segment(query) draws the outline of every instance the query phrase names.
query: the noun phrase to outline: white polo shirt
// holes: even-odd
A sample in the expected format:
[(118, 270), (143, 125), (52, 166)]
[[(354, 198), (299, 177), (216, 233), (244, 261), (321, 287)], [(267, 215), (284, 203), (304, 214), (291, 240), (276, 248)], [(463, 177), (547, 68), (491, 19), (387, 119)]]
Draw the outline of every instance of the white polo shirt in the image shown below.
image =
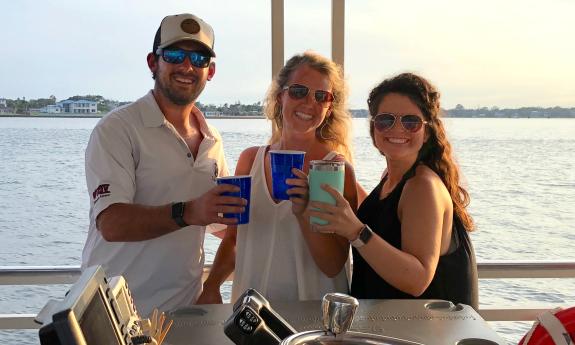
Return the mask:
[(216, 185), (216, 177), (229, 175), (224, 156), (221, 137), (215, 128), (208, 125), (199, 110), (194, 108), (194, 115), (198, 118), (204, 138), (195, 159), (184, 141), (171, 124), (165, 118), (151, 92), (128, 106), (114, 110), (99, 121), (92, 133), (86, 150), (85, 167), (88, 191), (91, 199), (90, 226), (82, 258), (82, 269), (94, 265), (102, 265), (108, 276), (123, 275), (127, 281), (141, 316), (146, 316), (156, 307), (163, 311), (192, 305), (201, 292), (204, 257), (203, 246), (205, 226), (189, 226), (155, 239), (135, 242), (107, 242), (96, 228), (95, 221), (99, 213), (114, 203), (131, 203), (154, 206), (193, 199), (198, 197)]

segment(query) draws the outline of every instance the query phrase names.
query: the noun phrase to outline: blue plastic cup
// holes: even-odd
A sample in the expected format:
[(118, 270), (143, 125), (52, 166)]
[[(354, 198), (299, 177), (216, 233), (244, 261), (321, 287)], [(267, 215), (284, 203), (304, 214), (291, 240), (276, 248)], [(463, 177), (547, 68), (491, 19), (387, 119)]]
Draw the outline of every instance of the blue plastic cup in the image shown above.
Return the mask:
[(300, 170), (303, 170), (305, 151), (281, 150), (270, 150), (270, 160), (271, 162), (273, 198), (280, 200), (289, 200), (289, 196), (286, 191), (292, 187), (286, 184), (286, 179), (291, 178), (296, 178), (298, 177), (291, 172), (292, 168), (296, 168)]
[(238, 224), (245, 224), (249, 223), (250, 204), (251, 186), (251, 176), (245, 175), (239, 176), (233, 176), (221, 177), (217, 178), (217, 185), (225, 184), (229, 184), (234, 185), (240, 187), (240, 192), (228, 192), (222, 193), (222, 195), (229, 196), (233, 196), (240, 197), (247, 200), (248, 202), (243, 213), (224, 213), (225, 218), (238, 218)]

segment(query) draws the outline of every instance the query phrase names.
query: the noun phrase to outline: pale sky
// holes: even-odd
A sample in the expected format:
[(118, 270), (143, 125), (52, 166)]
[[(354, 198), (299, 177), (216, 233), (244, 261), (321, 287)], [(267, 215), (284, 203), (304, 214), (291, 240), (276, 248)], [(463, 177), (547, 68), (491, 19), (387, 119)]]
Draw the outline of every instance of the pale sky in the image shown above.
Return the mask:
[[(366, 99), (370, 89), (386, 77), (405, 71), (416, 72), (430, 79), (441, 91), (443, 108), (452, 108), (459, 103), (468, 108), (486, 107), (554, 106), (575, 107), (575, 0), (488, 0), (476, 1), (420, 0), (416, 1), (346, 0), (345, 74), (349, 83), (351, 108), (366, 108)], [(151, 48), (156, 29), (165, 15), (187, 12), (196, 14), (214, 27), (217, 73), (198, 100), (204, 103), (220, 104), (237, 102), (250, 103), (262, 101), (271, 79), (271, 0), (195, 0), (191, 1), (161, 0), (81, 0), (42, 1), (32, 0), (0, 0), (0, 60), (0, 98), (46, 98), (53, 94), (60, 100), (75, 95), (98, 94), (110, 99), (133, 102), (154, 86), (144, 58)], [(285, 58), (309, 49), (330, 56), (330, 0), (285, 0)]]

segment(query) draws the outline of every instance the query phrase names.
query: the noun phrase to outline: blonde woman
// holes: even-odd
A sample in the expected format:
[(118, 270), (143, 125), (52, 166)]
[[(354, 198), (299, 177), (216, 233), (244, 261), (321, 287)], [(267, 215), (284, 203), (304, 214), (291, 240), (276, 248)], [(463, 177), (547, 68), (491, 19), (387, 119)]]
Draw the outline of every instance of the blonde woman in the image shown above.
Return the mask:
[[(307, 208), (308, 198), (307, 173), (310, 161), (324, 159), (342, 160), (346, 162), (346, 171), (344, 195), (354, 210), (357, 206), (357, 193), (350, 146), (350, 115), (347, 109), (345, 84), (341, 69), (331, 60), (312, 52), (307, 52), (290, 58), (274, 80), (268, 92), (264, 107), (265, 114), (272, 123), (272, 135), (268, 146), (247, 148), (240, 156), (236, 169), (236, 175), (252, 175), (251, 211), (249, 224), (229, 227), (216, 255), (211, 274), (204, 284), (204, 290), (197, 303), (221, 303), (220, 286), (230, 273), (235, 270), (232, 297), (232, 302), (248, 288), (254, 288), (271, 300), (301, 300), (320, 299), (326, 292), (348, 292), (348, 279), (344, 267), (349, 255), (349, 243), (345, 238), (332, 234), (322, 234), (311, 230)], [(297, 179), (288, 179), (290, 200), (280, 201), (273, 199), (269, 150), (297, 150), (306, 151), (303, 172), (294, 168)]]

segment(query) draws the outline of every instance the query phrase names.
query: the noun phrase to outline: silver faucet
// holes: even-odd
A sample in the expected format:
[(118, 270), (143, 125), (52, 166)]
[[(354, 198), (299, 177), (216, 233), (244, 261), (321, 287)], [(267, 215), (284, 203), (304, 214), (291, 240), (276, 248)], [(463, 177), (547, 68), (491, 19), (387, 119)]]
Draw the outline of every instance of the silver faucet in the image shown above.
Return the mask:
[(355, 313), (359, 304), (357, 299), (348, 295), (340, 293), (328, 293), (323, 297), (322, 304), (322, 309), (323, 329), (326, 333), (329, 332), (336, 336), (347, 332), (351, 326)]

